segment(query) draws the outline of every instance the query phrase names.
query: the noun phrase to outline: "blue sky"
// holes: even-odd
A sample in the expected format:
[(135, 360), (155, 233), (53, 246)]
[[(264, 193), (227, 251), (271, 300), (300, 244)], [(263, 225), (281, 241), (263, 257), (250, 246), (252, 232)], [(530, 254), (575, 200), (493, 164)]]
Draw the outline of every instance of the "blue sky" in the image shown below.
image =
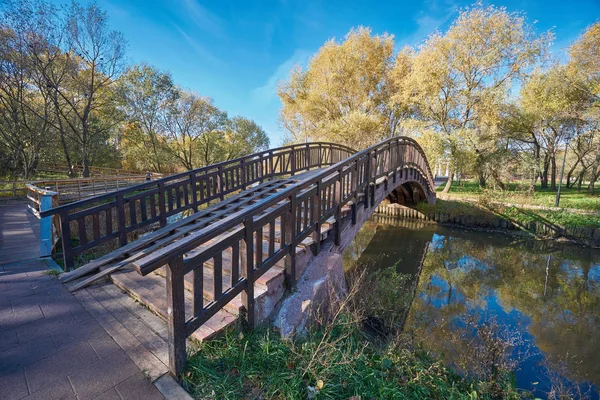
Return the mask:
[[(272, 146), (281, 145), (282, 135), (277, 122), (280, 103), (276, 94), (277, 83), (288, 76), (290, 69), (296, 64), (305, 65), (311, 56), (330, 38), (342, 38), (350, 29), (361, 25), (371, 27), (374, 33), (389, 33), (395, 35), (397, 47), (419, 44), (435, 29), (444, 30), (457, 15), (459, 9), (474, 2), (457, 0), (395, 1), (384, 0), (359, 2), (331, 0), (327, 1), (293, 0), (266, 1), (232, 0), (211, 1), (195, 0), (98, 0), (98, 4), (108, 12), (112, 28), (123, 32), (129, 43), (128, 58), (134, 63), (145, 61), (161, 69), (170, 71), (177, 84), (213, 98), (216, 104), (232, 116), (239, 115), (252, 118), (262, 126), (269, 135)], [(536, 21), (538, 31), (553, 29), (557, 37), (553, 50), (557, 52), (567, 46), (590, 24), (600, 18), (600, 0), (517, 0), (492, 2), (498, 6), (506, 6), (509, 11), (525, 11), (530, 22)]]

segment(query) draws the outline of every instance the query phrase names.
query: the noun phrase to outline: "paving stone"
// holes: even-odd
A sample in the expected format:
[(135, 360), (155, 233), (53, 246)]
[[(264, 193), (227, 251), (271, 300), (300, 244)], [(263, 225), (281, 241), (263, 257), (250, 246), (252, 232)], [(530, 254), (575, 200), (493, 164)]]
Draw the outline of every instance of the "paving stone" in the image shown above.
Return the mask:
[(19, 344), (19, 342), (16, 330), (10, 330), (12, 331), (7, 331), (0, 333), (0, 357), (2, 357), (2, 352), (6, 350)]
[(123, 400), (116, 391), (115, 388), (110, 388), (110, 389), (104, 392), (98, 396), (93, 398), (93, 400)]
[(164, 397), (150, 381), (141, 372), (135, 374), (115, 387), (116, 390), (123, 400), (132, 400), (136, 399), (153, 400), (165, 399)]
[(12, 347), (1, 353), (2, 357), (0, 359), (0, 374), (10, 372), (30, 365), (57, 352), (57, 350), (50, 335), (46, 335), (38, 340)]
[(63, 334), (71, 329), (73, 324), (78, 323), (70, 313), (69, 314), (40, 319), (18, 327), (17, 332), (20, 342), (25, 343), (34, 340), (47, 334), (53, 335)]
[(39, 361), (25, 368), (25, 373), (29, 387), (32, 393), (41, 389), (46, 386), (65, 378), (71, 373), (83, 368), (90, 363), (96, 365), (95, 363), (100, 360), (86, 340), (85, 342), (79, 342), (65, 350)]
[(91, 319), (92, 320), (85, 321), (81, 323), (74, 322), (66, 329), (53, 331), (52, 335), (55, 344), (60, 351), (62, 351), (81, 342), (92, 341), (99, 337), (104, 337), (108, 336), (101, 327), (95, 320)]
[(39, 306), (35, 306), (18, 310), (18, 311), (7, 314), (0, 316), (0, 332), (10, 330), (16, 328), (20, 326), (40, 319), (44, 317), (44, 316)]
[(0, 399), (20, 399), (28, 394), (27, 386), (23, 370), (18, 370), (10, 373), (0, 373)]
[(22, 400), (59, 400), (76, 399), (76, 397), (68, 378), (64, 378), (45, 387), (40, 390), (33, 393), (26, 397)]
[(102, 393), (120, 383), (139, 371), (136, 366), (122, 350), (118, 352), (113, 352), (111, 356), (93, 363), (87, 363), (68, 376), (74, 388), (78, 398), (92, 398)]

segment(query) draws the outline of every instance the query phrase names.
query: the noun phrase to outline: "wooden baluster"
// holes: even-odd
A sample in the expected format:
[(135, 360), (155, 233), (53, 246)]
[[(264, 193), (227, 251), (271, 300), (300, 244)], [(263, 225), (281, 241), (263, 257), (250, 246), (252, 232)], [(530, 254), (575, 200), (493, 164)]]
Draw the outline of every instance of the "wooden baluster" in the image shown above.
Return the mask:
[(184, 288), (184, 269), (183, 256), (179, 256), (169, 262), (166, 274), (167, 304), (167, 309), (169, 348), (169, 366), (171, 373), (178, 378), (185, 368), (186, 358), (186, 338)]
[(191, 173), (190, 176), (191, 195), (192, 199), (192, 207), (195, 213), (196, 212), (198, 211), (197, 185), (195, 173)]
[(251, 216), (244, 221), (245, 233), (244, 243), (245, 249), (245, 258), (242, 273), (247, 280), (246, 290), (242, 292), (242, 301), (246, 311), (246, 319), (248, 326), (250, 329), (254, 328), (255, 322), (254, 297), (254, 253), (253, 238), (254, 232), (253, 217)]
[(74, 260), (72, 244), (71, 240), (70, 227), (70, 222), (68, 212), (65, 211), (60, 213), (61, 228), (63, 256), (66, 271), (71, 271), (74, 266)]
[(338, 172), (338, 178), (335, 184), (334, 193), (336, 206), (335, 213), (335, 232), (334, 241), (335, 245), (339, 246), (341, 242), (341, 233), (342, 227), (341, 212), (342, 190), (342, 168)]
[(296, 218), (296, 195), (292, 194), (289, 201), (290, 203), (290, 207), (289, 211), (285, 213), (282, 219), (283, 224), (282, 229), (282, 245), (289, 242), (289, 248), (288, 253), (285, 259), (285, 278), (288, 288), (291, 288), (295, 286), (296, 278), (296, 251), (297, 241)]
[(218, 252), (213, 258), (214, 287), (213, 289), (214, 297), (214, 301), (216, 301), (222, 296), (223, 281), (222, 277), (223, 275), (222, 252)]
[(312, 213), (314, 221), (316, 222), (315, 231), (313, 234), (314, 248), (314, 255), (316, 255), (320, 252), (321, 238), (321, 199), (322, 181), (320, 178), (316, 185), (316, 195), (312, 197)]
[(166, 208), (165, 190), (165, 186), (163, 181), (160, 181), (159, 184), (158, 196), (159, 208), (160, 226), (163, 227), (167, 225)]
[(239, 242), (235, 242), (232, 246), (231, 276), (232, 287), (239, 281), (240, 263), (240, 247)]
[(123, 246), (127, 244), (126, 226), (123, 193), (117, 195), (117, 207), (119, 239), (120, 246)]
[(241, 185), (243, 190), (246, 190), (246, 184), (245, 159), (242, 159), (241, 164)]
[(296, 152), (294, 151), (294, 147), (293, 145), (291, 150), (290, 157), (290, 166), (291, 174), (293, 177), (296, 172)]
[(218, 189), (219, 197), (221, 201), (224, 200), (224, 192), (223, 177), (222, 166), (219, 166), (218, 169), (218, 179), (217, 183), (218, 185)]
[(268, 253), (268, 257), (272, 257), (275, 252), (275, 220), (274, 220), (269, 223), (269, 240)]
[(202, 263), (193, 270), (193, 312), (195, 317), (198, 317), (202, 312), (204, 308), (204, 299), (203, 284), (204, 268), (204, 264)]
[(256, 242), (255, 257), (256, 259), (255, 268), (260, 268), (262, 264), (263, 260), (263, 228), (262, 226), (256, 230)]

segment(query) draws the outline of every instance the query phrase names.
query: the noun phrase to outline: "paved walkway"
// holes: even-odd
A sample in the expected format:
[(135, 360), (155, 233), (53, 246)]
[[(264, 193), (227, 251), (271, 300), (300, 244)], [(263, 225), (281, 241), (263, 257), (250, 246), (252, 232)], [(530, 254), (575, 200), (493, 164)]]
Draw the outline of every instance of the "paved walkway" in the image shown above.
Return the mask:
[(39, 248), (40, 244), (39, 233), (39, 220), (27, 210), (27, 201), (19, 200), (0, 204), (0, 265), (17, 261), (36, 258), (40, 255)]
[[(139, 360), (132, 361), (131, 352), (123, 350), (123, 334), (107, 333), (105, 325), (111, 316), (104, 312), (97, 313), (86, 303), (80, 303), (49, 271), (45, 263), (40, 259), (0, 265), (0, 399), (164, 399), (162, 395), (146, 376), (139, 366)], [(135, 348), (136, 342), (128, 340)], [(0, 253), (0, 257), (5, 257), (6, 253)]]

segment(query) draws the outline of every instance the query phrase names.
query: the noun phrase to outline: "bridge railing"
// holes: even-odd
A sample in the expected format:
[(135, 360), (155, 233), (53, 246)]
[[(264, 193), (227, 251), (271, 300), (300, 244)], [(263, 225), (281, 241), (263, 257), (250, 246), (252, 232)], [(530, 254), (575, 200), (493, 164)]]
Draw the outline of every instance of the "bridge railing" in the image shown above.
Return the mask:
[[(313, 251), (319, 253), (321, 227), (331, 216), (335, 217), (334, 240), (339, 246), (341, 239), (341, 209), (352, 200), (352, 223), (356, 223), (356, 212), (359, 199), (368, 207), (373, 206), (371, 198), (377, 180), (395, 171), (414, 174), (413, 178), (433, 192), (434, 188), (433, 179), (425, 155), (419, 145), (411, 138), (399, 137), (387, 140), (340, 161), (311, 178), (298, 182), (280, 193), (255, 204), (152, 253), (133, 263), (140, 274), (146, 275), (167, 264), (167, 297), (169, 313), (170, 367), (172, 373), (178, 375), (184, 369), (186, 356), (185, 339), (241, 293), (249, 328), (255, 324), (254, 282), (283, 258), (287, 257), (285, 276), (288, 285), (293, 286), (297, 278), (295, 257), (297, 244), (312, 235), (314, 240)], [(203, 291), (205, 285), (203, 264), (212, 260), (213, 266), (213, 301), (205, 301)], [(193, 273), (193, 310), (185, 310), (184, 291), (184, 275)], [(231, 285), (223, 291), (223, 260), (228, 258), (231, 253)], [(184, 254), (193, 250), (193, 255), (184, 258)], [(278, 237), (275, 226), (280, 225)]]
[(352, 154), (354, 150), (340, 145), (328, 143), (309, 143), (300, 145), (292, 145), (269, 150), (133, 186), (40, 212), (41, 217), (58, 215), (60, 223), (60, 232), (65, 269), (70, 270), (74, 267), (75, 257), (84, 252), (112, 242), (122, 246), (138, 237), (138, 233), (167, 225), (167, 218), (188, 210), (196, 211), (210, 202), (223, 200), (226, 196), (268, 179), (282, 175), (293, 175), (299, 172), (334, 164)]

